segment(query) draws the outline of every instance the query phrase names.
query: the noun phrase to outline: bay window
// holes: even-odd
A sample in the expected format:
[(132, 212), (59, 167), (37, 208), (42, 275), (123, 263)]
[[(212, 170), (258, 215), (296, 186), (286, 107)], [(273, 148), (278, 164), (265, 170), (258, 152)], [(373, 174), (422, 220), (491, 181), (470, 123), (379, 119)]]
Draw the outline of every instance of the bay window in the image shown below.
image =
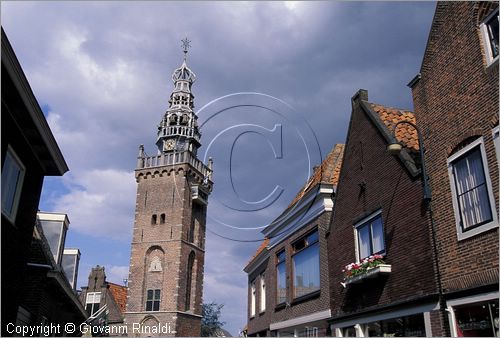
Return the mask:
[(294, 298), (300, 297), (318, 290), (320, 289), (319, 243), (318, 238), (318, 231), (315, 231), (292, 244), (294, 254), (292, 258), (293, 266), (293, 283)]

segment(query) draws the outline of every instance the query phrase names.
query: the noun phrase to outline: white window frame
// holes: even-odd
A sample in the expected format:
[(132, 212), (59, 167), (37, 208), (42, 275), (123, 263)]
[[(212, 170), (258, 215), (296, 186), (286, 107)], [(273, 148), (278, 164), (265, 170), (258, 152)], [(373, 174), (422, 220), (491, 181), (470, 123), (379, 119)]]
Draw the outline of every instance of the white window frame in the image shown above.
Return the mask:
[(486, 56), (487, 66), (489, 66), (498, 61), (499, 56), (500, 54), (495, 57), (493, 57), (493, 53), (492, 53), (489, 34), (487, 25), (485, 24), (492, 19), (495, 15), (499, 20), (499, 14), (498, 7), (496, 10), (483, 20), (481, 24), (480, 23), (480, 28), (481, 36), (482, 38)]
[(251, 318), (255, 316), (256, 312), (256, 288), (255, 281), (253, 281), (250, 286), (250, 316)]
[[(88, 304), (100, 304), (101, 298), (101, 292), (88, 292), (86, 295), (86, 299), (85, 306), (86, 308)], [(90, 314), (90, 316), (91, 316), (98, 311), (100, 307), (95, 311), (94, 310), (94, 306), (92, 306), (92, 310)], [(96, 299), (98, 296), (98, 301), (96, 301)]]
[(262, 273), (260, 276), (260, 313), (261, 313), (265, 312), (266, 308), (266, 288), (265, 277), (265, 273)]
[[(9, 155), (13, 158), (14, 162), (19, 166), (20, 172), (14, 195), (13, 200), (12, 208), (10, 214), (3, 210), (3, 204), (0, 212), (14, 225), (18, 209), (21, 193), (23, 185), (26, 168), (11, 146), (12, 145), (8, 145), (5, 157)], [(2, 176), (6, 168), (2, 167)], [(5, 158), (3, 164), (5, 167)]]
[[(359, 263), (361, 259), (360, 256), (359, 239), (358, 232), (358, 228), (375, 218), (382, 214), (382, 209), (380, 209), (359, 221), (354, 225), (354, 230), (355, 250), (356, 262)], [(380, 254), (384, 256), (386, 255), (385, 234), (385, 228), (383, 220), (382, 219), (382, 224), (384, 236), (383, 242), (384, 246), (384, 251)]]
[[(496, 227), (498, 227), (498, 214), (496, 208), (491, 180), (488, 167), (488, 163), (485, 150), (483, 137), (480, 137), (447, 159), (448, 170), (451, 192), (456, 224), (457, 237), (459, 241), (472, 237)], [(488, 196), (492, 217), (491, 221), (482, 225), (463, 232), (460, 223), (461, 222), (460, 207), (458, 203), (455, 180), (453, 173), (453, 164), (456, 160), (477, 147), (479, 145), (481, 156), (487, 189), (488, 191)]]

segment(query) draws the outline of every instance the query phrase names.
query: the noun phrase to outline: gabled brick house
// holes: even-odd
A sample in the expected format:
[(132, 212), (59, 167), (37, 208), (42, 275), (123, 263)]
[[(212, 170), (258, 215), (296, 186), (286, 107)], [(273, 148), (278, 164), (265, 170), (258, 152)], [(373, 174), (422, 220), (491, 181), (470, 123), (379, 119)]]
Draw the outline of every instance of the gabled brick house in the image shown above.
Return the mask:
[(320, 166), (316, 168), (310, 179), (285, 211), (263, 231), (265, 239), (244, 270), (248, 275), (248, 317), (247, 332), (248, 336), (324, 336), (329, 334), (327, 319), (331, 316), (328, 283), (328, 264), (325, 234), (331, 215), (339, 172), (343, 156), (344, 146), (337, 143)]
[[(360, 89), (352, 98), (352, 113), (346, 143), (345, 153), (337, 190), (334, 214), (328, 236), (329, 272), (332, 318), (330, 322), (333, 335), (338, 336), (423, 336), (430, 335), (430, 319), (438, 307), (438, 291), (428, 214), (424, 208), (423, 192), (418, 155), (419, 144), (415, 130), (409, 124), (399, 124), (395, 138), (406, 145), (398, 157), (390, 155), (385, 149), (392, 139), (392, 128), (400, 121), (416, 122), (412, 112), (368, 102), (368, 92)], [(367, 273), (344, 279), (344, 270), (348, 264), (362, 261), (375, 255), (383, 256), (384, 266)]]
[(100, 312), (105, 311), (101, 309), (106, 306), (106, 315), (105, 313), (106, 322), (109, 326), (110, 336), (125, 335), (128, 333), (124, 331), (124, 313), (126, 308), (127, 294), (127, 287), (106, 281), (105, 268), (98, 265), (90, 271), (87, 286), (82, 287), (80, 295), (80, 300), (90, 317), (90, 321), (94, 317), (99, 317)]
[(420, 72), (409, 84), (413, 94), (415, 114), (422, 130), (426, 150), (425, 154), (432, 191), (432, 201), (438, 246), (438, 259), (447, 315), (442, 319), (445, 324), (445, 332), (433, 331), (433, 335), (472, 336), (498, 336), (499, 300), (499, 236), (498, 232), (499, 194), (499, 122), (498, 11), (498, 2), (443, 2), (437, 4), (436, 10)]

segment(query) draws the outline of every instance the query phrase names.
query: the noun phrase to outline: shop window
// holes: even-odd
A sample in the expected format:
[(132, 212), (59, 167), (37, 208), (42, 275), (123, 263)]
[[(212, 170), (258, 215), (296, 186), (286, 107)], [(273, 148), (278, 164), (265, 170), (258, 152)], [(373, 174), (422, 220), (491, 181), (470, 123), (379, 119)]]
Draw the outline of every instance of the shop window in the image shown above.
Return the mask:
[(361, 325), (364, 330), (364, 335), (371, 337), (425, 337), (426, 335), (424, 319), (423, 314), (413, 315), (377, 321)]
[(277, 255), (277, 263), (276, 267), (277, 281), (277, 304), (285, 303), (286, 299), (286, 264), (285, 266), (286, 261), (286, 257), (285, 250), (281, 250)]
[(355, 226), (355, 236), (357, 240), (357, 255), (358, 261), (375, 254), (385, 254), (384, 229), (380, 210), (362, 221)]
[(481, 137), (450, 157), (448, 160), (448, 168), (450, 179), (457, 230), (458, 238), (463, 239), (470, 237), (494, 227), (498, 226), (494, 202), (484, 147), (483, 138)]
[(314, 232), (300, 239), (292, 244), (294, 254), (292, 258), (293, 266), (293, 282), (294, 298), (296, 298), (311, 293), (320, 289), (319, 243), (318, 238), (318, 231), (314, 231)]
[(463, 305), (454, 307), (454, 313), (456, 324), (457, 335), (460, 337), (498, 337), (500, 333), (499, 330), (499, 301), (497, 300), (483, 302)]

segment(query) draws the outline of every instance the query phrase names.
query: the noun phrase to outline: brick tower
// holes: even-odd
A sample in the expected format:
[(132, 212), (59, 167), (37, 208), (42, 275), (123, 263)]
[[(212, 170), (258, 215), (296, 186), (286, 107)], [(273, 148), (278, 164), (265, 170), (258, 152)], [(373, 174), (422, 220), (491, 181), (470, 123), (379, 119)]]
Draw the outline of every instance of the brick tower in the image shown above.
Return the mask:
[(195, 113), (191, 89), (196, 75), (187, 67), (186, 59), (189, 40), (184, 41), (184, 60), (181, 66), (175, 70), (172, 76), (174, 88), (169, 100), (169, 106), (159, 124), (156, 143), (158, 151), (156, 156), (147, 156), (140, 145), (137, 167), (135, 171), (137, 186), (135, 217), (131, 250), (128, 298), (125, 318), (130, 336), (199, 336), (201, 324), (202, 292), (204, 261), (204, 246), (207, 200), (212, 188), (211, 173), (211, 159), (207, 166), (197, 158), (197, 151), (200, 146), (200, 134)]

